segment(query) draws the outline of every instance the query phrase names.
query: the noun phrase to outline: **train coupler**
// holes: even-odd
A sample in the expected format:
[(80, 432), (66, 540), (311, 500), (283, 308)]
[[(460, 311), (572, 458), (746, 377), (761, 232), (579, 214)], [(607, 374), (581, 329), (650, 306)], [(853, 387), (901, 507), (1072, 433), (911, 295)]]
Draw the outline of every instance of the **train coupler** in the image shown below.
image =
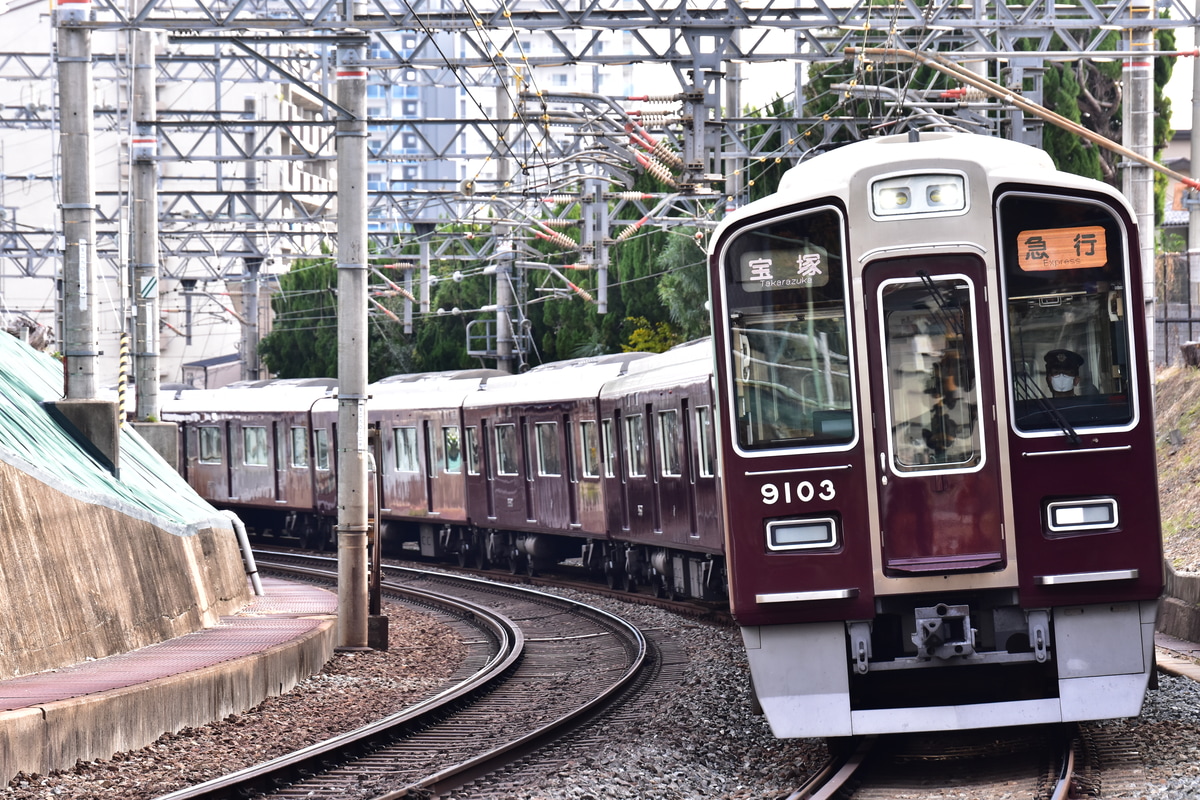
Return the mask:
[(975, 632), (971, 626), (969, 605), (939, 605), (915, 609), (916, 632), (911, 637), (918, 650), (919, 657), (945, 659), (970, 656), (975, 653)]
[(859, 674), (866, 674), (869, 670), (869, 660), (871, 656), (871, 622), (849, 622), (847, 626), (850, 645), (851, 660), (855, 672)]

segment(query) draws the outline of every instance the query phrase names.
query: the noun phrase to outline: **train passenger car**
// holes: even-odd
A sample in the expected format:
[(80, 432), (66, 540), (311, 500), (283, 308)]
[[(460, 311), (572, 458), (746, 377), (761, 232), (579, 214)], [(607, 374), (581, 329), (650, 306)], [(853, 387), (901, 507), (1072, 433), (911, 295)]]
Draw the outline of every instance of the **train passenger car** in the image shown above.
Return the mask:
[[(600, 394), (600, 417), (606, 504), (610, 538), (602, 566), (612, 587), (634, 588), (639, 583), (648, 584), (660, 593), (709, 599), (724, 596), (723, 535), (713, 422), (712, 345), (706, 338), (632, 363), (625, 375), (607, 382)], [(601, 474), (600, 462), (590, 465), (591, 474)]]
[(750, 204), (725, 220), (714, 235), (710, 267), (731, 609), (742, 629), (756, 694), (775, 734), (782, 737), (957, 729), (1136, 716), (1153, 666), (1153, 628), (1163, 581), (1151, 391), (1136, 222), (1126, 201), (1107, 185), (1056, 171), (1045, 153), (1011, 142), (971, 135), (938, 133), (865, 140), (813, 158), (788, 171), (776, 195)]
[(327, 460), (328, 448), (312, 441), (309, 419), (313, 406), (332, 392), (332, 381), (320, 379), (266, 381), (211, 390), (186, 390), (162, 401), (163, 420), (179, 423), (181, 472), (198, 494), (218, 506), (236, 511), (246, 524), (261, 533), (296, 535), (306, 542), (314, 541), (319, 531), (315, 507), (314, 467)]
[[(505, 374), (499, 371), (484, 369), (392, 376), (369, 386), (368, 424), (379, 432), (376, 456), (376, 478), (378, 482), (382, 541), (385, 549), (407, 541), (419, 542), (422, 555), (430, 556), (458, 552), (466, 563), (466, 549), (459, 547), (457, 530), (468, 524), (462, 438), (462, 406), (465, 398), (481, 391), (489, 380)], [(316, 416), (317, 425), (336, 420), (336, 407)]]
[(476, 564), (508, 565), (514, 571), (531, 571), (578, 554), (579, 537), (602, 537), (607, 533), (602, 483), (597, 468), (599, 454), (597, 397), (604, 384), (620, 375), (645, 353), (627, 353), (546, 364), (522, 374), (490, 379), (484, 390), (463, 399), (468, 512), (474, 528), (464, 532), (461, 549), (475, 553)]

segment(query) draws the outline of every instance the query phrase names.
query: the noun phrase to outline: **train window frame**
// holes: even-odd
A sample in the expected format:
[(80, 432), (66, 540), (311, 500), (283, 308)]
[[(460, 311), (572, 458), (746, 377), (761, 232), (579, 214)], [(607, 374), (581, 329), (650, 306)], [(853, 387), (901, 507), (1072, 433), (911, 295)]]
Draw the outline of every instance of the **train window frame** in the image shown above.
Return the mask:
[(417, 474), (421, 473), (419, 443), (416, 426), (397, 426), (392, 429), (394, 452), (393, 464), (398, 473)]
[(290, 426), (291, 452), (290, 466), (297, 468), (307, 468), (309, 463), (308, 446), (308, 433), (306, 428), (302, 426)]
[(696, 418), (698, 450), (697, 454), (698, 464), (698, 474), (704, 478), (711, 478), (716, 476), (716, 450), (713, 423), (713, 416), (711, 406), (703, 405), (696, 408)]
[(206, 425), (198, 427), (198, 443), (199, 463), (206, 464), (219, 465), (223, 463), (223, 444), (222, 427), (217, 425)]
[[(1020, 438), (1029, 440), (1061, 438), (1082, 432), (1125, 432), (1136, 428), (1140, 419), (1140, 390), (1134, 359), (1134, 310), (1128, 307), (1129, 288), (1134, 286), (1127, 221), (1114, 200), (1103, 195), (1062, 191), (1033, 191), (1019, 186), (999, 189), (993, 202), (1001, 289), (1006, 383), (1011, 410), (1008, 427)], [(1090, 209), (1103, 216), (1103, 222), (1093, 217), (1063, 228), (1107, 225), (1105, 242), (1110, 255), (1103, 266), (1083, 265), (1054, 270), (1021, 268), (1020, 244), (1014, 235), (1025, 231), (1021, 220), (1012, 221), (1004, 205), (1020, 202), (1019, 208), (1028, 208), (1030, 201), (1079, 205), (1080, 216)], [(1078, 402), (1070, 404), (1048, 396), (1044, 355), (1055, 348), (1079, 352), (1085, 360), (1079, 369)], [(1054, 328), (1054, 338), (1030, 345), (1016, 315), (1020, 303), (1052, 313), (1059, 308), (1072, 311), (1074, 330), (1069, 332), (1065, 323)], [(1022, 281), (1042, 280), (1059, 284), (1054, 291), (1036, 292), (1011, 286), (1019, 275)], [(1121, 261), (1116, 280), (1100, 273), (1114, 256)], [(1043, 411), (1021, 415), (1021, 404), (1035, 403)], [(1101, 397), (1114, 398), (1122, 402), (1101, 403)], [(1044, 213), (1035, 220), (1043, 225)], [(1056, 408), (1045, 410), (1048, 402)]]
[(269, 467), (269, 452), (266, 426), (250, 425), (244, 425), (242, 429), (243, 449), (243, 465), (253, 467)]
[(496, 476), (512, 477), (520, 475), (518, 437), (515, 423), (496, 423), (493, 428), (496, 446), (495, 458)]
[(318, 471), (330, 471), (329, 448), (329, 437), (328, 430), (322, 426), (314, 429), (313, 433), (314, 437), (314, 454), (316, 467)]
[(647, 442), (645, 432), (645, 421), (643, 415), (638, 412), (625, 417), (625, 437), (624, 444), (626, 459), (627, 477), (632, 478), (644, 478), (647, 474)]
[[(769, 458), (793, 452), (818, 453), (846, 452), (857, 448), (862, 436), (858, 393), (857, 362), (849, 258), (848, 226), (845, 208), (832, 198), (823, 198), (779, 216), (766, 218), (734, 232), (721, 246), (716, 255), (720, 270), (719, 293), (723, 319), (718, 322), (716, 346), (723, 349), (723, 370), (718, 382), (724, 397), (720, 420), (723, 430), (729, 433), (732, 449), (742, 458)], [(749, 411), (744, 417), (735, 410), (745, 407), (742, 386), (749, 378), (739, 373), (738, 359), (750, 357), (734, 342), (739, 333), (738, 323), (747, 320), (762, 327), (760, 334), (768, 336), (786, 332), (780, 326), (797, 322), (830, 322), (845, 345), (845, 353), (829, 351), (825, 370), (837, 374), (837, 384), (823, 401), (818, 397), (805, 400), (814, 409), (835, 412), (848, 426), (849, 436), (811, 434), (785, 437), (752, 437), (747, 425), (769, 425), (765, 419), (755, 424)], [(831, 279), (823, 284), (798, 288), (790, 286), (775, 290), (747, 289), (738, 259), (759, 252), (762, 246), (753, 237), (781, 238), (785, 233), (824, 248)], [(832, 227), (832, 234), (820, 232), (821, 226)], [(814, 221), (808, 228), (803, 225), (811, 217)], [(751, 331), (749, 324), (739, 330)]]
[(592, 479), (601, 477), (602, 462), (601, 455), (600, 435), (597, 420), (581, 420), (579, 424), (580, 438), (580, 446), (583, 477)]
[(679, 409), (665, 409), (657, 412), (660, 459), (660, 474), (664, 477), (682, 477), (682, 463), (680, 457), (682, 434)]
[(463, 453), (459, 425), (446, 425), (441, 428), (443, 463), (443, 472), (447, 474), (460, 474), (462, 470)]
[[(897, 427), (909, 424), (895, 420), (898, 398), (903, 396), (894, 383), (898, 372), (913, 375), (913, 370), (898, 369), (893, 362), (893, 348), (888, 345), (894, 341), (916, 341), (915, 336), (904, 339), (891, 336), (890, 320), (898, 311), (888, 312), (885, 297), (889, 292), (919, 287), (926, 282), (923, 278), (900, 277), (881, 281), (878, 287), (875, 308), (879, 321), (879, 346), (883, 364), (884, 410), (888, 465), (891, 471), (898, 476), (912, 476), (931, 473), (946, 474), (968, 474), (982, 470), (988, 461), (986, 439), (979, 424), (970, 425), (971, 449), (967, 451), (969, 457), (958, 461), (921, 461), (903, 457)], [(980, 373), (978, 342), (978, 302), (975, 281), (961, 272), (933, 275), (927, 285), (960, 284), (965, 288), (971, 313), (963, 313), (961, 321), (966, 324), (964, 331), (957, 334), (970, 351), (969, 378), (972, 383), (978, 381)], [(951, 409), (948, 399), (943, 406), (941, 394), (931, 395), (929, 409), (931, 418), (940, 413), (943, 429), (953, 423), (959, 427), (963, 416), (969, 417), (969, 405), (963, 397)], [(929, 428), (922, 430), (923, 437), (917, 438), (918, 445), (912, 448), (913, 455), (927, 455), (930, 450), (936, 451), (933, 441), (938, 441), (938, 428), (930, 421)], [(929, 315), (936, 318), (946, 317), (948, 309), (930, 309)], [(957, 289), (939, 287), (939, 291), (957, 291)], [(947, 340), (951, 338), (948, 331), (943, 334)], [(965, 437), (952, 437), (959, 442)], [(927, 387), (922, 395), (930, 394)]]
[(467, 426), (464, 431), (464, 450), (467, 474), (473, 476), (478, 476), (480, 472), (479, 466), (480, 462), (479, 449), (479, 435), (477, 426)]
[(602, 422), (602, 432), (604, 475), (607, 478), (616, 478), (618, 474), (616, 432), (614, 418), (605, 418)]
[(538, 475), (542, 477), (562, 477), (562, 455), (558, 435), (558, 421), (534, 421), (534, 437), (536, 444)]

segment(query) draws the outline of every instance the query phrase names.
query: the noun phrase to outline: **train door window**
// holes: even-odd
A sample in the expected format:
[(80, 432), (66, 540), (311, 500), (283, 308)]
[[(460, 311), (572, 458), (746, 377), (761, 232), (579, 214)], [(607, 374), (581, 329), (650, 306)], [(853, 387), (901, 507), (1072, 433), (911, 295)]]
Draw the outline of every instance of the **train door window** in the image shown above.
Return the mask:
[(511, 423), (495, 425), (496, 453), (496, 470), (498, 475), (512, 476), (519, 474), (518, 467), (518, 447), (516, 426)]
[(614, 478), (617, 474), (617, 449), (614, 423), (614, 419), (604, 419), (602, 425), (604, 451), (603, 456), (605, 477)]
[(681, 475), (680, 451), (680, 442), (681, 434), (678, 410), (672, 409), (658, 412), (659, 428), (659, 442), (661, 454), (661, 474), (666, 477), (675, 477)]
[(588, 478), (596, 478), (600, 476), (600, 446), (596, 422), (592, 420), (580, 421), (581, 452), (583, 475)]
[(462, 451), (460, 441), (460, 435), (458, 426), (443, 426), (442, 431), (442, 437), (444, 461), (444, 472), (452, 474), (460, 473), (462, 468)]
[(647, 451), (643, 416), (639, 413), (626, 417), (626, 461), (629, 478), (646, 476), (646, 459)]
[(729, 326), (727, 342), (731, 400), (738, 447), (747, 450), (802, 446), (845, 446), (857, 437), (848, 324), (847, 286), (843, 260), (845, 223), (839, 209), (820, 207), (749, 229), (733, 239), (722, 256), (725, 272), (723, 284)]
[(478, 434), (478, 430), (475, 426), (470, 426), (465, 429), (465, 451), (467, 473), (470, 475), (480, 475), (479, 464), (480, 460)]
[(222, 464), (222, 441), (221, 428), (217, 426), (201, 426), (198, 431), (199, 439), (199, 459), (201, 463), (210, 464)]
[(252, 466), (268, 466), (268, 455), (267, 432), (265, 426), (244, 426), (243, 431), (243, 442), (244, 446), (243, 459), (245, 465)]
[(1130, 284), (1128, 242), (1122, 222), (1107, 206), (1083, 199), (1013, 192), (1000, 197), (997, 214), (1003, 272), (1014, 426), (1021, 432), (1073, 433), (1076, 427), (1130, 426), (1135, 418), (1130, 351), (1131, 323), (1127, 295)]
[(288, 435), (284, 426), (277, 421), (272, 423), (275, 445), (274, 456), (275, 454), (274, 462), (276, 470), (283, 470), (289, 462), (287, 458), (287, 449)]
[(978, 468), (983, 463), (982, 430), (977, 423), (978, 405), (974, 400), (976, 365), (973, 286), (963, 275), (916, 279), (887, 280), (878, 288), (884, 352), (889, 440), (893, 469), (898, 473), (952, 469), (965, 470)]
[(308, 467), (308, 442), (307, 431), (304, 427), (298, 426), (294, 426), (290, 428), (291, 444), (291, 466), (296, 467)]
[(418, 447), (417, 429), (412, 426), (393, 428), (393, 436), (395, 448), (395, 465), (398, 472), (413, 473), (420, 472), (420, 457)]
[(713, 477), (715, 473), (715, 452), (711, 408), (707, 406), (698, 406), (696, 411), (699, 471), (700, 477)]
[(536, 422), (535, 427), (535, 433), (537, 450), (538, 472), (540, 476), (560, 476), (562, 472), (561, 457), (558, 435), (558, 426), (556, 422)]
[(314, 431), (314, 444), (316, 468), (322, 471), (328, 471), (330, 467), (329, 460), (329, 441), (327, 428), (316, 428)]

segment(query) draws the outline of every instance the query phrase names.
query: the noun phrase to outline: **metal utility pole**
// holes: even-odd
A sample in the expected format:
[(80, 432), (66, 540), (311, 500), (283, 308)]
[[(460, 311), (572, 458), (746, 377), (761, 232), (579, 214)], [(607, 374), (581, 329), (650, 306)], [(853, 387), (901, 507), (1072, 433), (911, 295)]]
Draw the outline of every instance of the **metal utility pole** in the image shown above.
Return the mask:
[[(1190, 292), (1193, 297), (1200, 287), (1200, 192), (1190, 188), (1186, 196), (1186, 204), (1189, 212), (1188, 239), (1189, 280)], [(1193, 58), (1193, 86), (1191, 116), (1190, 165), (1189, 173), (1194, 178), (1200, 174), (1200, 58)], [(1200, 48), (1200, 27), (1195, 27), (1194, 32), (1194, 44)], [(1197, 15), (1200, 16), (1200, 0), (1197, 0)]]
[[(511, 308), (514, 302), (511, 277), (516, 254), (512, 252), (511, 225), (502, 223), (495, 225), (500, 242), (496, 249), (504, 254), (497, 262), (495, 275), (496, 287), (496, 370), (513, 374), (514, 339), (511, 321)], [(496, 150), (497, 165), (496, 169), (497, 181), (501, 187), (506, 187), (512, 179), (512, 151), (508, 135), (512, 113), (511, 101), (507, 86), (501, 84), (497, 89), (497, 131), (499, 139)]]
[[(1144, 0), (1136, 0), (1130, 7), (1130, 16), (1136, 20), (1145, 20), (1147, 25), (1129, 29), (1129, 51), (1134, 54), (1124, 60), (1123, 78), (1125, 88), (1123, 129), (1126, 148), (1147, 159), (1153, 159), (1154, 114), (1153, 109), (1154, 30), (1149, 23), (1154, 8)], [(1141, 241), (1141, 262), (1147, 333), (1147, 356), (1151, 364), (1155, 363), (1155, 336), (1154, 319), (1156, 252), (1154, 217), (1153, 171), (1143, 163), (1126, 163), (1123, 190), (1133, 207), (1137, 218)]]
[(160, 410), (159, 391), (159, 266), (158, 251), (159, 227), (156, 116), (156, 70), (153, 33), (143, 29), (133, 33), (133, 93), (132, 108), (134, 131), (131, 141), (131, 191), (133, 233), (132, 254), (135, 362), (136, 416), (141, 422), (157, 418)]
[(342, 648), (366, 648), (368, 644), (368, 520), (367, 351), (367, 192), (366, 181), (367, 149), (365, 46), (360, 43), (338, 45), (336, 51), (337, 102), (341, 107), (336, 124), (338, 217), (338, 444), (338, 646)]
[(66, 385), (64, 394), (67, 399), (90, 399), (96, 397), (97, 335), (95, 321), (95, 278), (93, 264), (95, 249), (94, 215), (95, 205), (91, 177), (92, 164), (93, 98), (91, 32), (85, 26), (91, 11), (91, 3), (59, 0), (57, 10), (57, 67), (61, 115), (62, 213), (64, 244), (63, 275), (63, 345)]

